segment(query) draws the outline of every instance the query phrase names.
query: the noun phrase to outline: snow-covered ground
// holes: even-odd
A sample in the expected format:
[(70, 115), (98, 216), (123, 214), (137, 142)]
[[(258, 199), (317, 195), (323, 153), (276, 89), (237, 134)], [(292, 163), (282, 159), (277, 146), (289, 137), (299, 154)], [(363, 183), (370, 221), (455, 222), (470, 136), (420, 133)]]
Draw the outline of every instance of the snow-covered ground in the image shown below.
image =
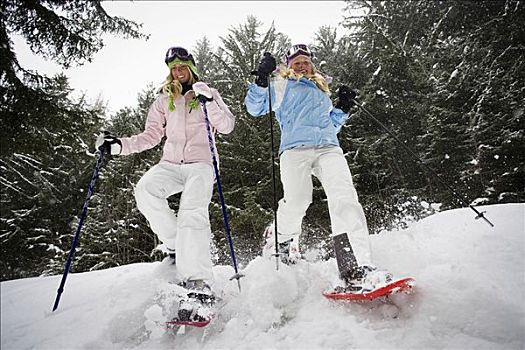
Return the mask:
[(236, 281), (229, 281), (233, 269), (226, 266), (215, 266), (215, 288), (223, 298), (216, 319), (204, 330), (195, 328), (174, 334), (163, 327), (170, 292), (174, 289), (175, 268), (166, 262), (134, 264), (101, 271), (69, 275), (59, 309), (51, 312), (61, 276), (24, 279), (1, 282), (1, 349), (306, 349), (525, 349), (525, 203), (480, 207), (495, 224), (494, 229), (481, 220), (473, 220), (474, 213), (469, 209), (445, 211), (413, 224), (406, 230), (386, 232), (371, 237), (376, 265), (390, 270), (399, 277), (410, 274), (418, 281), (415, 291), (409, 295), (396, 295), (392, 300), (399, 308), (390, 303), (359, 304), (328, 301), (322, 297), (322, 291), (337, 281), (336, 261), (304, 261), (294, 266), (283, 266), (276, 272), (275, 261), (257, 258), (242, 270), (247, 275), (241, 280), (242, 292), (238, 292)]

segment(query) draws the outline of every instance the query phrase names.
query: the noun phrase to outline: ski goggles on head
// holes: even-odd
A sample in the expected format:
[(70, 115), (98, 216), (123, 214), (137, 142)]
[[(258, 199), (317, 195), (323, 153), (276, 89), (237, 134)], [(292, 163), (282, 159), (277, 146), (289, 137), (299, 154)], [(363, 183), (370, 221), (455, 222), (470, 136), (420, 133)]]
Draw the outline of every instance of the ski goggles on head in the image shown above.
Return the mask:
[(307, 45), (303, 44), (298, 44), (290, 47), (285, 54), (286, 62), (287, 63), (288, 63), (294, 58), (300, 55), (304, 55), (310, 58), (311, 58), (315, 57), (313, 53)]
[(191, 61), (194, 65), (195, 63), (193, 56), (185, 49), (181, 47), (172, 47), (167, 50), (165, 58), (165, 63), (167, 64), (171, 61), (177, 58), (178, 58), (183, 61)]

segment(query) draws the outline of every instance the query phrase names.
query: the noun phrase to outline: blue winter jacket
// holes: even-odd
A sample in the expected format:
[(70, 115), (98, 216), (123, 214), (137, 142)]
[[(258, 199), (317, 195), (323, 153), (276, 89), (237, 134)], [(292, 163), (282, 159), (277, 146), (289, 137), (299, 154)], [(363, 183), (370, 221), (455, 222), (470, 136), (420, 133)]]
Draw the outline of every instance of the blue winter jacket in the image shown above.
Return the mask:
[[(306, 148), (320, 147), (330, 145), (339, 146), (337, 134), (348, 118), (348, 114), (332, 106), (329, 96), (315, 85), (315, 83), (305, 78), (298, 80), (279, 77), (271, 81), (271, 89), (272, 107), (281, 129), (281, 140), (279, 154), (286, 150), (299, 147)], [(248, 112), (255, 117), (267, 115), (269, 110), (268, 101), (268, 88), (259, 87), (255, 84), (250, 84), (245, 102)]]

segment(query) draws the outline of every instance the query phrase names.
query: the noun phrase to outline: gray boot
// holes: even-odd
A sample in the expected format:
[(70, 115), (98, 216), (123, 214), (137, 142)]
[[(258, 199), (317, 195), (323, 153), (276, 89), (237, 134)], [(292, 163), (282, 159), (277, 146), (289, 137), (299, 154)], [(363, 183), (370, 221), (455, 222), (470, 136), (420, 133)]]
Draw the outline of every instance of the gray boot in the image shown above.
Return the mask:
[(185, 321), (198, 322), (208, 320), (211, 318), (212, 308), (214, 306), (216, 298), (209, 285), (202, 280), (191, 280), (180, 283), (181, 286), (188, 290), (187, 291), (186, 295), (182, 297), (179, 303), (178, 316), (178, 321)]

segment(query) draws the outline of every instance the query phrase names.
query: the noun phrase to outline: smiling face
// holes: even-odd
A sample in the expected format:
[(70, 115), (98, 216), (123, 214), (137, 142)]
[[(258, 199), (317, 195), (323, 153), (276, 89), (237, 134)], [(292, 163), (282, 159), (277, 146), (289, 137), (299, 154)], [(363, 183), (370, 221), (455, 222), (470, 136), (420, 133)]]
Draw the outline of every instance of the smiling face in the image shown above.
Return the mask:
[(187, 83), (189, 81), (190, 77), (190, 72), (188, 66), (183, 64), (175, 64), (171, 70), (171, 73), (174, 80), (178, 80), (181, 84)]
[(291, 63), (290, 64), (290, 68), (293, 70), (297, 73), (305, 75), (309, 74), (313, 74), (313, 67), (310, 58), (306, 56), (301, 55), (293, 59)]

